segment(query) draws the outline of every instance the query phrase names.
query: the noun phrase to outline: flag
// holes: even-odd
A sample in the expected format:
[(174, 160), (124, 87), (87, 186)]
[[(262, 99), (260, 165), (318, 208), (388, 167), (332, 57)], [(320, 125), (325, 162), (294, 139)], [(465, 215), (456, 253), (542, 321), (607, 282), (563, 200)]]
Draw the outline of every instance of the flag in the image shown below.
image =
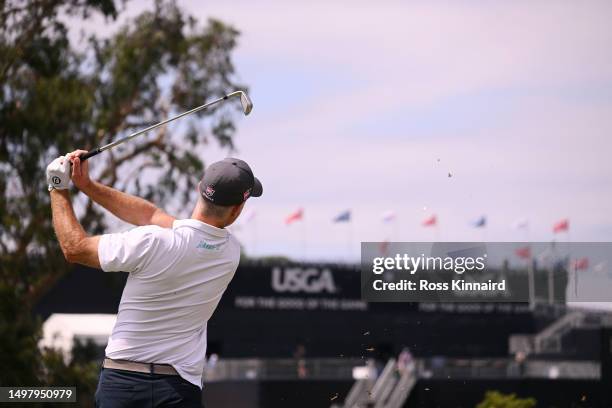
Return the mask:
[(565, 232), (569, 230), (569, 220), (567, 219), (562, 219), (553, 225), (553, 233)]
[(389, 245), (389, 241), (387, 240), (383, 240), (385, 241), (380, 242), (379, 246), (379, 250), (381, 254), (382, 255), (386, 255)]
[(422, 226), (428, 227), (429, 226), (436, 226), (437, 222), (437, 218), (436, 215), (431, 215), (431, 216), (422, 221)]
[(584, 270), (588, 269), (589, 265), (589, 261), (587, 257), (582, 257), (584, 258), (576, 259), (572, 260), (570, 264), (570, 268), (577, 271), (580, 270)]
[(480, 218), (476, 220), (473, 224), (474, 227), (478, 228), (485, 227), (487, 223), (487, 221), (486, 216), (481, 216)]
[(395, 220), (396, 218), (396, 213), (393, 211), (388, 211), (382, 214), (382, 221), (385, 222), (390, 222)]
[(349, 210), (347, 210), (342, 212), (335, 217), (333, 218), (333, 222), (336, 223), (345, 222), (349, 222), (351, 219), (351, 211)]
[(528, 229), (529, 227), (529, 223), (527, 219), (526, 218), (523, 218), (519, 219), (513, 223), (513, 228), (518, 229)]
[(531, 248), (528, 246), (524, 247), (521, 247), (516, 249), (515, 251), (515, 255), (522, 259), (530, 259), (531, 257)]
[(290, 225), (292, 223), (303, 219), (303, 209), (301, 208), (291, 214), (285, 219), (285, 223), (286, 225)]

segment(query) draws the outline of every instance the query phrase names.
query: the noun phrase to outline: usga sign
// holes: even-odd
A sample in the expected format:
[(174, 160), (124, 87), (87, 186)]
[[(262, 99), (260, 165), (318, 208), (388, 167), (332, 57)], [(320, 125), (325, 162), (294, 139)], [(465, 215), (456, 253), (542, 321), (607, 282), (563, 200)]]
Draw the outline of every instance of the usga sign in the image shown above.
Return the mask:
[(285, 268), (275, 267), (272, 271), (272, 280), (271, 284), (274, 291), (279, 292), (289, 292), (294, 293), (298, 292), (315, 293), (335, 293), (337, 290), (333, 279), (333, 275), (329, 269), (319, 270), (315, 268), (310, 268), (304, 269), (300, 267), (293, 267)]

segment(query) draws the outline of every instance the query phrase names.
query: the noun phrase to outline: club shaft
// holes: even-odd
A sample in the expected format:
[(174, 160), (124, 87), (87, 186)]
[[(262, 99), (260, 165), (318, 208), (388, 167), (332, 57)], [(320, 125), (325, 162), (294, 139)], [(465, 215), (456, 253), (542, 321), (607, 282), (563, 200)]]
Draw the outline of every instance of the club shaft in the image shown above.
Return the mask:
[(185, 116), (195, 113), (231, 97), (240, 92), (233, 92), (222, 97), (197, 107), (173, 117), (133, 133), (125, 137), (98, 148), (80, 156), (80, 160), (86, 160), (89, 158), (114, 147), (132, 139), (144, 133), (148, 132)]
[(134, 138), (142, 134), (150, 131), (167, 124), (182, 117), (195, 113), (202, 110), (223, 100), (228, 98), (228, 96), (225, 96), (197, 107), (173, 117), (165, 120), (153, 125), (146, 128), (133, 133), (123, 138), (119, 139), (99, 148), (99, 151), (102, 152), (109, 149), (121, 144)]

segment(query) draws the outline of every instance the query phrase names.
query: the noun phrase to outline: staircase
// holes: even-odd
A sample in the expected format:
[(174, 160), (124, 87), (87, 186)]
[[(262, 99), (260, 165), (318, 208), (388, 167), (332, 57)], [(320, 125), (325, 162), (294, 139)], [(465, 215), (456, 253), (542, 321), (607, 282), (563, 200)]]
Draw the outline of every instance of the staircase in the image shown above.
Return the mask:
[(574, 329), (594, 328), (607, 327), (612, 326), (612, 315), (608, 312), (603, 312), (580, 310), (570, 310), (535, 335), (529, 335), (519, 334), (511, 336), (509, 340), (509, 351), (514, 354), (521, 352), (528, 354), (558, 354), (562, 352), (562, 340), (564, 336)]
[(414, 362), (401, 373), (397, 369), (397, 363), (395, 358), (389, 359), (379, 377), (375, 380), (368, 378), (357, 380), (349, 392), (343, 405), (332, 405), (332, 408), (399, 408), (403, 406), (415, 384), (417, 379)]

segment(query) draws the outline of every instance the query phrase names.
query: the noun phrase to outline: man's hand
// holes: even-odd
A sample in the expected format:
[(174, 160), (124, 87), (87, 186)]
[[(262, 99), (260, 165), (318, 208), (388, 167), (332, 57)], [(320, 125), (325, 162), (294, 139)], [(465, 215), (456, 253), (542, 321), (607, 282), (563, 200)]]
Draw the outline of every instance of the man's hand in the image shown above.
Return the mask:
[(88, 151), (82, 150), (76, 150), (72, 152), (67, 154), (66, 157), (72, 165), (72, 175), (71, 173), (72, 180), (75, 185), (79, 190), (83, 191), (90, 186), (91, 182), (89, 175), (88, 166), (88, 161), (80, 161), (80, 156)]
[(47, 182), (50, 190), (55, 189), (60, 190), (64, 190), (69, 188), (70, 180), (70, 162), (65, 156), (60, 156), (54, 160), (47, 166), (46, 173)]

